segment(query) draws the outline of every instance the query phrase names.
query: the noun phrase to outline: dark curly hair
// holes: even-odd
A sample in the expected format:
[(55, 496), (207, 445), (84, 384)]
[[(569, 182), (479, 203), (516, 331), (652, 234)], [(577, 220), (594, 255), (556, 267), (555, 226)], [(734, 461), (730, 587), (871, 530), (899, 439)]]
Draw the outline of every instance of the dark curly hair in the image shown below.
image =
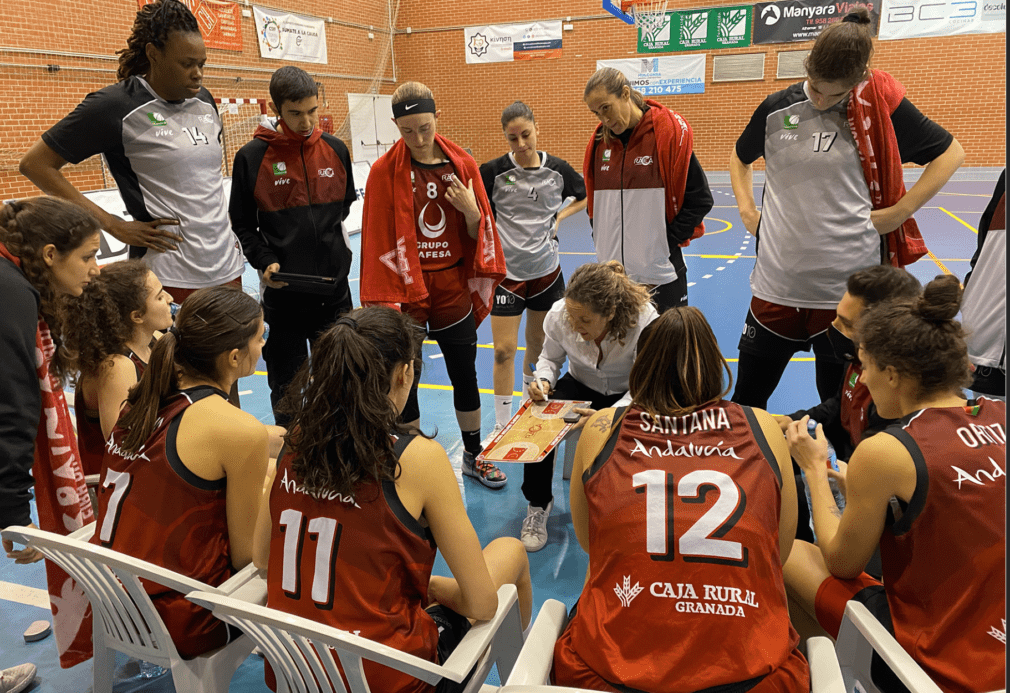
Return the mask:
[(99, 222), (86, 210), (62, 199), (46, 197), (10, 201), (0, 209), (0, 240), (21, 263), (21, 268), (30, 283), (40, 294), (40, 315), (48, 325), (56, 349), (50, 364), (50, 372), (63, 384), (76, 367), (76, 355), (63, 344), (64, 323), (59, 299), (51, 284), (51, 273), (42, 256), (44, 246), (52, 244), (61, 255), (75, 251), (100, 231)]
[(592, 311), (602, 316), (614, 315), (610, 323), (610, 335), (622, 342), (630, 329), (636, 325), (640, 312), (650, 300), (650, 295), (646, 287), (633, 281), (628, 277), (622, 264), (614, 259), (605, 263), (589, 263), (579, 266), (572, 275), (565, 292), (565, 297), (584, 305)]
[(199, 25), (194, 15), (185, 5), (177, 0), (155, 0), (157, 1), (138, 10), (127, 44), (127, 48), (117, 51), (119, 58), (118, 80), (123, 81), (134, 75), (145, 75), (151, 67), (146, 54), (146, 45), (149, 43), (163, 50), (172, 31), (177, 31), (200, 34)]
[(135, 325), (130, 317), (133, 312), (144, 313), (146, 308), (148, 267), (142, 260), (135, 259), (111, 263), (103, 267), (100, 275), (89, 283), (80, 297), (65, 300), (62, 307), (65, 315), (73, 318), (65, 320), (64, 339), (67, 348), (75, 352), (81, 376), (89, 377), (97, 375), (100, 369), (114, 355), (123, 353), (126, 343), (131, 339)]
[(919, 397), (943, 393), (959, 393), (972, 382), (971, 367), (968, 357), (964, 331), (960, 323), (954, 319), (960, 308), (962, 290), (958, 279), (950, 275), (940, 275), (926, 285), (921, 296), (915, 298), (887, 301), (871, 307), (864, 312), (856, 326), (856, 341), (881, 370), (892, 365), (900, 375), (919, 381)]
[(375, 306), (355, 310), (319, 336), (313, 345), (312, 358), (306, 361), (289, 387), (281, 408), (293, 416), (285, 438), (288, 450), (296, 455), (293, 470), (299, 482), (312, 494), (336, 492), (346, 497), (353, 497), (356, 486), (363, 482), (395, 479), (399, 475), (391, 433), (407, 433), (408, 429), (399, 422), (399, 414), (389, 396), (391, 379), (396, 365), (414, 363), (415, 381), (420, 377), (422, 332), (409, 316), (391, 308)]
[(124, 450), (134, 453), (144, 445), (154, 428), (162, 401), (179, 390), (177, 372), (192, 378), (216, 379), (218, 375), (218, 356), (234, 349), (245, 349), (257, 331), (262, 320), (262, 311), (257, 300), (231, 285), (199, 289), (187, 298), (177, 314), (174, 327), (154, 344), (148, 365), (139, 382), (131, 389), (127, 398), (128, 410), (123, 413), (117, 425), (128, 431), (121, 445)]

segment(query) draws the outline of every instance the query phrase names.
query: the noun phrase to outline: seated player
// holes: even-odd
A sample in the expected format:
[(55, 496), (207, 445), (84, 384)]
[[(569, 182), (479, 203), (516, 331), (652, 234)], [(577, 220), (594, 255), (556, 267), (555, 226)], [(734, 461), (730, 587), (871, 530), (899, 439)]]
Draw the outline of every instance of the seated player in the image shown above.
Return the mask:
[[(496, 588), (508, 582), (517, 585), (523, 626), (529, 622), (532, 598), (528, 562), (519, 541), (505, 537), (494, 541), (482, 550), (463, 504), (456, 478), (443, 447), (398, 421), (420, 370), (421, 333), (408, 315), (385, 307), (368, 307), (341, 318), (317, 339), (312, 355), (292, 382), (285, 403), (292, 416), (287, 442), (263, 499), (255, 534), (255, 565), (268, 571), (268, 606), (348, 631), (433, 662), (443, 663), (475, 620), (491, 619), (497, 608)], [(463, 685), (445, 681), (434, 687), (378, 664), (364, 662), (364, 672), (371, 690), (396, 693), (460, 690)], [(437, 548), (441, 551), (454, 578), (431, 576)], [(274, 688), (274, 674), (268, 667), (266, 680)]]
[[(627, 401), (628, 380), (643, 330), (658, 317), (646, 287), (631, 280), (619, 262), (584, 264), (576, 269), (562, 299), (553, 304), (544, 321), (545, 341), (529, 391), (533, 401), (541, 401), (548, 397), (564, 400), (588, 400), (589, 408), (576, 408), (583, 416), (579, 428), (594, 410)], [(528, 551), (538, 551), (547, 543), (547, 520), (553, 507), (552, 481), (556, 454), (553, 450), (541, 462), (524, 465), (523, 493), (529, 504), (521, 530), (521, 538)], [(569, 371), (559, 379), (560, 372), (567, 359)]]
[[(257, 300), (229, 286), (196, 290), (181, 307), (174, 326), (155, 344), (147, 367), (137, 386), (131, 389), (124, 412), (114, 428), (105, 453), (99, 492), (100, 523), (91, 541), (215, 586), (252, 561), (253, 530), (267, 466), (268, 431), (255, 417), (228, 403), (228, 391), (239, 378), (253, 374), (264, 343), (264, 324)], [(227, 644), (237, 633), (210, 613), (186, 600), (185, 596), (150, 582), (145, 584), (181, 655), (188, 659)]]
[[(1005, 674), (1005, 457), (1005, 403), (985, 398), (966, 402), (961, 390), (972, 381), (963, 329), (953, 318), (959, 310), (961, 290), (956, 276), (941, 276), (929, 283), (920, 298), (883, 303), (868, 309), (855, 328), (863, 379), (881, 416), (901, 421), (859, 444), (851, 457), (846, 478), (846, 507), (839, 517), (827, 479), (822, 428), (811, 440), (804, 419), (790, 425), (787, 437), (811, 488), (814, 521), (819, 547), (797, 540), (784, 570), (788, 588), (799, 604), (831, 634), (836, 635), (848, 599), (864, 602), (943, 691), (987, 691), (1003, 687)], [(879, 543), (884, 585), (861, 572)]]
[[(439, 115), (431, 90), (417, 82), (406, 82), (397, 88), (391, 98), (395, 123), (402, 137), (370, 168), (362, 215), (362, 252), (360, 298), (363, 305), (388, 305), (410, 315), (438, 343), (453, 390), (453, 400), (463, 445), (462, 472), (490, 488), (503, 488), (508, 477), (492, 463), (475, 460), (482, 450), (480, 396), (476, 373), (477, 327), (490, 312), (496, 286), (505, 277), (505, 261), (493, 219), (493, 214), (475, 160), (460, 147), (435, 132)], [(416, 386), (403, 411), (403, 421), (416, 426), (421, 422)]]
[(109, 264), (89, 283), (81, 297), (67, 304), (74, 318), (65, 322), (64, 335), (67, 348), (78, 353), (79, 375), (76, 380), (75, 405), (79, 451), (85, 475), (100, 474), (106, 442), (118, 418), (129, 391), (138, 381), (147, 365), (154, 342), (154, 332), (168, 329), (173, 323), (171, 308), (172, 296), (163, 290), (162, 284), (142, 260), (128, 260)]
[(650, 326), (630, 375), (631, 406), (604, 409), (589, 419), (579, 442), (571, 479), (571, 513), (576, 536), (589, 555), (588, 578), (567, 627), (555, 645), (552, 678), (554, 684), (605, 691), (749, 691), (753, 693), (798, 693), (810, 690), (808, 663), (796, 648), (799, 638), (790, 621), (781, 569), (793, 542), (796, 513), (795, 486), (787, 481), (791, 468), (785, 441), (769, 413), (723, 400), (730, 389), (722, 374), (732, 376), (703, 313), (692, 307), (673, 307)]

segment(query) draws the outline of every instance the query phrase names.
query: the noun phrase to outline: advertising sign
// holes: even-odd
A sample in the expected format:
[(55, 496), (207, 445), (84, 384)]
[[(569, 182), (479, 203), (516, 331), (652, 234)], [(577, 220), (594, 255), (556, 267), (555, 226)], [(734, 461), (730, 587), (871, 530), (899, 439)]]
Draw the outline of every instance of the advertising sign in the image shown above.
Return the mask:
[(261, 57), (271, 59), (327, 64), (327, 48), (325, 28), (325, 19), (290, 13), (277, 12), (269, 9), (253, 6), (253, 12), (256, 31)]
[(561, 55), (562, 45), (562, 22), (559, 20), (533, 23), (468, 27), (464, 29), (466, 63), (492, 63), (536, 59), (556, 58)]
[[(206, 47), (210, 48), (237, 51), (242, 51), (243, 45), (240, 27), (240, 11), (237, 3), (218, 0), (180, 0), (195, 16), (199, 25)], [(138, 9), (154, 2), (154, 0), (138, 0)]]
[[(753, 44), (800, 42), (816, 39), (825, 27), (840, 20), (857, 5), (848, 1), (834, 2), (827, 0), (783, 0), (785, 1), (756, 3), (754, 7), (753, 30)], [(880, 9), (879, 2), (867, 2), (866, 5), (871, 14), (871, 34), (875, 35), (880, 19)]]
[(632, 87), (646, 96), (652, 96), (678, 94), (697, 94), (704, 93), (705, 83), (706, 54), (685, 56), (671, 56), (597, 61), (597, 70), (606, 67), (615, 67), (627, 76)]
[(748, 46), (750, 42), (753, 6), (745, 5), (670, 12), (666, 13), (664, 20), (653, 25), (639, 24), (638, 53), (710, 50)]
[(925, 37), (933, 37), (974, 33), (998, 33), (1006, 31), (1006, 0), (884, 0), (878, 39), (885, 40)]

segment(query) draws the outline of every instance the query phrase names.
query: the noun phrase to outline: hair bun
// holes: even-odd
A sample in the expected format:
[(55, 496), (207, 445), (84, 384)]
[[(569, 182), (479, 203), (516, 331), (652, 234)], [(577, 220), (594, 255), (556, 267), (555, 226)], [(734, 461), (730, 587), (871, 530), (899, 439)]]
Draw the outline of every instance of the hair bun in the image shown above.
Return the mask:
[(962, 290), (959, 280), (952, 275), (940, 275), (926, 285), (922, 295), (916, 301), (911, 312), (923, 320), (934, 322), (951, 321), (957, 314), (960, 309)]
[(617, 260), (610, 260), (603, 264), (611, 270), (616, 274), (621, 275), (626, 275), (626, 271), (624, 266)]

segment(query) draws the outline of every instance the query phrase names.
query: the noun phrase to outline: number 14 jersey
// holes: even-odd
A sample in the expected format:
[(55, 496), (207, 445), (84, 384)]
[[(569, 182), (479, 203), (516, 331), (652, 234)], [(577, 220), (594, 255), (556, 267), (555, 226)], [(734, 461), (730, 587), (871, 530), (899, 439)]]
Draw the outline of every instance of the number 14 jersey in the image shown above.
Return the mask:
[[(686, 693), (765, 677), (786, 664), (795, 670), (788, 676), (806, 692), (806, 665), (794, 650), (799, 640), (789, 621), (778, 539), (782, 479), (778, 465), (750, 408), (721, 400), (687, 416), (655, 417), (632, 406), (583, 478), (589, 514), (589, 576), (568, 629), (555, 647), (555, 683), (586, 685), (589, 669), (606, 682), (649, 692)], [(789, 684), (774, 690), (794, 690)]]

